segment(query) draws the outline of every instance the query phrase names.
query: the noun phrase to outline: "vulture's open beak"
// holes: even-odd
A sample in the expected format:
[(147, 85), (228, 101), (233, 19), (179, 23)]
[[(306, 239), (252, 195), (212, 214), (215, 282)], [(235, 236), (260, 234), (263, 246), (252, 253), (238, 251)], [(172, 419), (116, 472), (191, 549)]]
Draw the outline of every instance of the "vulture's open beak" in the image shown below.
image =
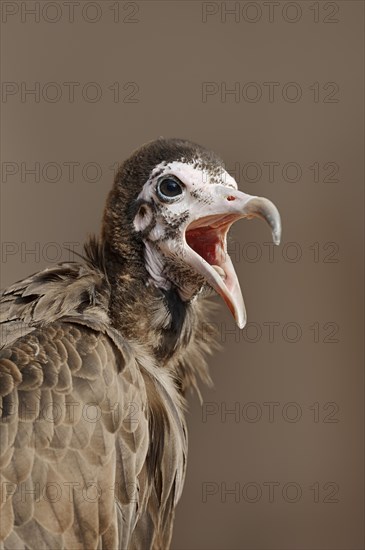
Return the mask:
[(208, 283), (223, 297), (240, 328), (244, 327), (246, 323), (246, 312), (242, 294), (237, 276), (230, 257), (227, 252), (227, 234), (232, 224), (239, 219), (258, 217), (263, 218), (270, 225), (274, 244), (279, 245), (281, 234), (281, 222), (279, 212), (273, 203), (267, 199), (249, 195), (226, 186), (214, 184), (210, 190), (214, 197), (207, 203), (196, 202), (196, 212), (192, 211), (192, 221), (185, 230), (185, 240), (184, 261), (190, 265), (205, 278)]

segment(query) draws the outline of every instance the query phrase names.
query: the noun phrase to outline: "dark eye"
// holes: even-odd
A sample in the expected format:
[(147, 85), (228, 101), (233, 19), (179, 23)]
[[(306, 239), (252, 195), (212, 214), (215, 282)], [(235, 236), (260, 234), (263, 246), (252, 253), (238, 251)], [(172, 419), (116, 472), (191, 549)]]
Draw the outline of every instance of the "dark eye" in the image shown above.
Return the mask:
[(157, 189), (157, 193), (160, 199), (166, 201), (176, 200), (179, 196), (183, 194), (183, 187), (182, 183), (178, 180), (174, 178), (170, 177), (165, 177), (158, 182)]

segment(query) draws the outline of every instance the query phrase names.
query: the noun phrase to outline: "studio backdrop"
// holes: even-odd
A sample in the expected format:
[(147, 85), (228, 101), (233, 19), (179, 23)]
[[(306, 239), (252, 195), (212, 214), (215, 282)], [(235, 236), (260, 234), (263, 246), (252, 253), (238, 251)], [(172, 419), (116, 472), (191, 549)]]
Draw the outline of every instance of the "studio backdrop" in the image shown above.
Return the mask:
[(189, 397), (189, 458), (185, 488), (177, 510), (172, 548), (178, 550), (359, 550), (364, 548), (364, 439), (363, 326), (364, 110), (364, 4), (360, 1), (245, 2), (241, 1), (25, 1), (1, 2), (1, 236), (1, 288), (54, 263), (76, 259), (88, 234), (99, 233), (104, 203), (118, 164), (140, 145), (159, 136), (188, 138), (217, 152), (242, 191), (270, 198), (282, 213), (283, 242), (276, 248), (264, 223), (242, 221), (233, 228), (228, 248), (243, 289), (248, 315), (248, 325), (240, 331), (223, 304), (205, 329), (217, 328), (221, 349), (210, 360), (214, 388), (202, 387), (202, 405), (194, 394)]

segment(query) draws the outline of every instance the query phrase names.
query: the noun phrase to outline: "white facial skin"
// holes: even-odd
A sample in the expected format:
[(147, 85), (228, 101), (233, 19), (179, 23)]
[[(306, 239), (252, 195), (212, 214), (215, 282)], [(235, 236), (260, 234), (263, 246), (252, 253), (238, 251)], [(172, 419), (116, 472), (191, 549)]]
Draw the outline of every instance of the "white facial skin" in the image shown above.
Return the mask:
[[(163, 203), (164, 208), (161, 213), (163, 218), (168, 219), (176, 218), (196, 206), (197, 198), (191, 194), (195, 192), (201, 194), (203, 198), (199, 201), (206, 204), (212, 199), (209, 192), (209, 187), (211, 183), (218, 183), (217, 179), (214, 181), (207, 171), (195, 167), (191, 164), (175, 161), (168, 164), (164, 162), (156, 166), (152, 172), (150, 177), (144, 185), (142, 190), (138, 198), (150, 203), (153, 200), (160, 202), (156, 194), (156, 185), (158, 180), (165, 176), (170, 175), (177, 177), (184, 185), (185, 189), (185, 193), (179, 200), (169, 203)], [(219, 182), (220, 184), (237, 190), (237, 183), (223, 168), (220, 173)], [(156, 225), (153, 233), (149, 235), (149, 240), (156, 241), (164, 234), (165, 226), (160, 220)], [(135, 231), (140, 231), (147, 227), (151, 218), (147, 219), (142, 219), (137, 215), (134, 221)]]
[[(246, 321), (245, 309), (239, 283), (226, 248), (226, 236), (232, 223), (241, 217), (263, 216), (270, 224), (273, 230), (274, 240), (277, 244), (280, 237), (280, 217), (274, 205), (265, 199), (250, 196), (238, 191), (236, 182), (223, 168), (208, 172), (198, 161), (194, 164), (175, 161), (168, 164), (164, 162), (155, 167), (137, 199), (142, 202), (134, 220), (135, 231), (144, 233), (145, 254), (146, 266), (151, 278), (149, 282), (159, 288), (168, 289), (174, 284), (177, 288), (183, 300), (190, 300), (199, 292), (204, 282), (208, 282), (223, 297), (239, 325), (242, 329)], [(168, 175), (180, 181), (183, 192), (169, 200), (158, 194), (158, 186)]]

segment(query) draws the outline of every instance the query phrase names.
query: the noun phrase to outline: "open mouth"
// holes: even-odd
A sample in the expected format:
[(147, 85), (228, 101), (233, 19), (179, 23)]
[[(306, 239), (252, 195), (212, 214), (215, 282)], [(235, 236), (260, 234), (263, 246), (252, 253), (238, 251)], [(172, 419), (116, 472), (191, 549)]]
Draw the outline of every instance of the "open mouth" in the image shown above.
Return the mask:
[(241, 291), (238, 279), (230, 257), (227, 251), (227, 234), (232, 224), (238, 219), (243, 217), (242, 214), (233, 213), (227, 214), (213, 215), (202, 218), (196, 220), (187, 227), (185, 234), (186, 250), (186, 254), (188, 262), (199, 274), (203, 275), (207, 282), (211, 286), (220, 294), (228, 306), (239, 325), (242, 329), (246, 321), (245, 310)]
[(186, 244), (207, 263), (221, 278), (227, 284), (227, 274), (224, 269), (227, 261), (227, 234), (231, 226), (238, 216), (228, 215), (222, 216), (208, 216), (195, 221), (188, 226), (185, 233)]
[(220, 212), (197, 218), (185, 229), (185, 261), (192, 266), (225, 301), (240, 328), (244, 327), (246, 323), (246, 312), (240, 285), (233, 265), (227, 250), (227, 234), (232, 224), (239, 219), (258, 217), (264, 219), (270, 226), (275, 244), (279, 244), (281, 232), (280, 216), (275, 206), (269, 200), (259, 197), (252, 197), (237, 191), (225, 197), (224, 203), (220, 202), (216, 207)]

